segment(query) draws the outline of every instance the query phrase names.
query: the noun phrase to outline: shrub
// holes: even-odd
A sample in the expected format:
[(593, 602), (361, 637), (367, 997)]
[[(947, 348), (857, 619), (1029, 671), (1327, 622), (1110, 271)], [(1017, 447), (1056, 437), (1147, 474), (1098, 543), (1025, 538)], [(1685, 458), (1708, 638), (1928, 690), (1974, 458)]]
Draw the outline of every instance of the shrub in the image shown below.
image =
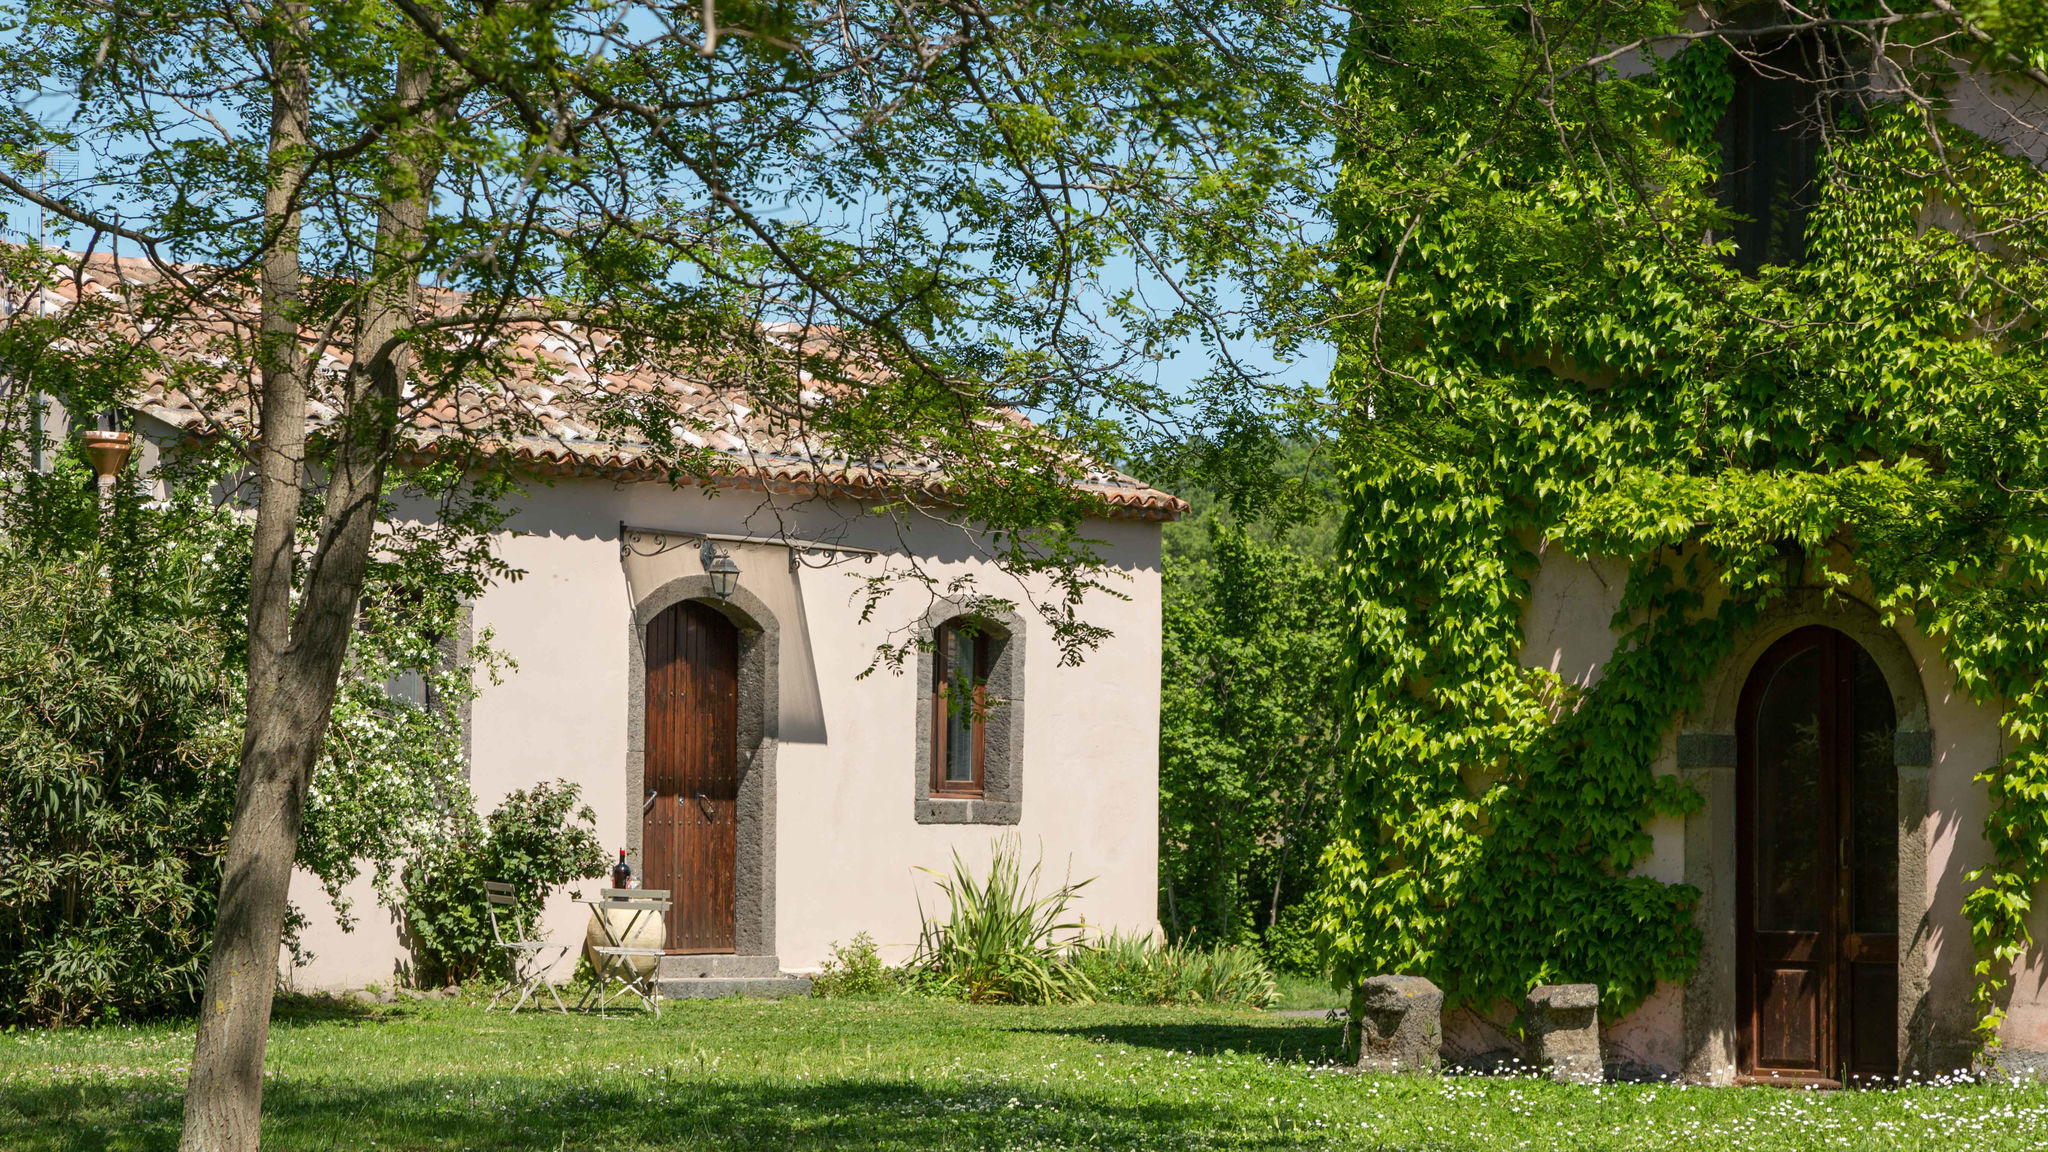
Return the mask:
[(812, 995), (819, 997), (837, 997), (878, 994), (892, 990), (896, 984), (889, 969), (882, 962), (875, 942), (867, 932), (859, 932), (845, 947), (833, 942), (830, 956), (812, 985)]
[(562, 884), (603, 875), (609, 861), (594, 831), (595, 813), (587, 804), (578, 808), (579, 791), (573, 783), (558, 781), (511, 793), (483, 822), (470, 815), (465, 829), (441, 847), (410, 863), (403, 872), (403, 917), (417, 961), (416, 983), (460, 983), (503, 964), (493, 941), (489, 907), (481, 886), (486, 879), (512, 885), (519, 900), (517, 915), (525, 922), (537, 914), (549, 891)]
[(121, 580), (95, 555), (43, 557), (0, 537), (0, 846), (0, 1020), (62, 1025), (106, 1015), (148, 1014), (191, 1004), (203, 979), (219, 884), (218, 854), (226, 836), (239, 741), (232, 724), (234, 683), (223, 663), (223, 642), (204, 599), (191, 584), (142, 574)]
[(1158, 944), (1152, 937), (1114, 933), (1072, 951), (1071, 963), (1086, 975), (1099, 998), (1124, 1003), (1151, 1005), (1209, 1003), (1266, 1008), (1276, 1001), (1277, 989), (1273, 975), (1254, 950), (1223, 945), (1208, 949)]
[(1070, 881), (1042, 896), (1038, 894), (1040, 865), (1036, 862), (1027, 873), (1021, 867), (1021, 847), (1013, 835), (995, 840), (986, 879), (977, 881), (956, 850), (951, 877), (939, 875), (939, 886), (950, 907), (943, 923), (924, 916), (918, 949), (911, 965), (932, 975), (940, 986), (971, 1001), (1040, 1004), (1062, 1001), (1088, 1002), (1094, 995), (1088, 977), (1067, 958), (1083, 925), (1065, 920), (1069, 907), (1089, 880)]
[(1267, 1008), (1277, 1000), (1277, 986), (1273, 974), (1256, 951), (1248, 948), (1224, 945), (1201, 951), (1190, 950), (1184, 953), (1184, 962), (1191, 973), (1190, 983), (1194, 999), (1199, 1002)]
[(1261, 941), (1262, 951), (1270, 967), (1279, 972), (1301, 976), (1322, 977), (1326, 971), (1313, 931), (1314, 907), (1308, 903), (1298, 903), (1285, 907), (1276, 921), (1266, 930)]
[[(117, 484), (110, 509), (101, 510), (90, 474), (72, 443), (59, 446), (44, 472), (27, 467), (25, 442), (0, 418), (0, 1024), (65, 1024), (112, 1016), (146, 1016), (190, 1007), (206, 969), (242, 736), (246, 670), (248, 521), (214, 504), (208, 475), (177, 474), (167, 497)], [(382, 876), (439, 838), (470, 809), (459, 760), (447, 753), (460, 729), (454, 708), (419, 708), (392, 699), (383, 686), (398, 667), (432, 662), (443, 699), (456, 704), (468, 689), (474, 652), (445, 657), (429, 638), (447, 634), (448, 611), (473, 584), (449, 567), (410, 571), (387, 556), (373, 568), (365, 595), (416, 606), (401, 616), (367, 619), (354, 639), (325, 747), (313, 773), (297, 860), (335, 894), (366, 865)], [(292, 908), (286, 943), (302, 916)]]
[(1100, 998), (1119, 1003), (1151, 1005), (1183, 1002), (1185, 998), (1179, 965), (1165, 962), (1166, 950), (1157, 945), (1150, 936), (1127, 935), (1119, 931), (1114, 932), (1072, 952), (1072, 962), (1088, 975)]

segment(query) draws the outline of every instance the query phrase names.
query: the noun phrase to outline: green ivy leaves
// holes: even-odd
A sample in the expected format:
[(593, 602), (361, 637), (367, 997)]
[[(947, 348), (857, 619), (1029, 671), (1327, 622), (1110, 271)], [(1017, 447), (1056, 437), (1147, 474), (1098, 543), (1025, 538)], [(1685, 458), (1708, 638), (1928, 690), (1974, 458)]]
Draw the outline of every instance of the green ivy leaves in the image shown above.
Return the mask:
[[(2039, 336), (2048, 295), (2048, 182), (2031, 166), (1902, 102), (1844, 113), (1829, 136), (1803, 263), (1743, 276), (1730, 267), (1712, 182), (1721, 159), (1716, 132), (1734, 89), (1725, 45), (1700, 40), (1633, 81), (1572, 68), (1594, 51), (1428, 4), (1428, 22), (1361, 9), (1342, 89), (1355, 97), (1359, 135), (1334, 194), (1351, 303), (1334, 380), (1352, 406), (1347, 524), (1339, 557), (1350, 663), (1342, 833), (1326, 855), (1317, 931), (1341, 978), (1393, 970), (1430, 976), (1455, 1002), (1485, 1006), (1548, 980), (1598, 981), (1607, 1014), (1629, 1012), (1662, 981), (1689, 977), (1699, 949), (1691, 889), (1642, 876), (1653, 823), (1699, 802), (1679, 779), (1654, 772), (1666, 734), (1761, 611), (1793, 585), (1858, 597), (1939, 642), (1964, 691), (2001, 709), (2008, 751), (1979, 777), (1994, 803), (1984, 834), (1994, 860), (1963, 905), (1981, 952), (1979, 995), (1994, 1030), (1993, 992), (2031, 943), (2026, 926), (2048, 859), (2048, 365)], [(1523, 665), (1524, 616), (1539, 547), (1546, 556), (1625, 560), (1612, 657), (1589, 688)], [(1598, 22), (1600, 44), (1672, 29), (1668, 13), (1569, 2), (1539, 8), (1549, 27)], [(1451, 59), (1483, 60), (1456, 93), (1414, 73)]]

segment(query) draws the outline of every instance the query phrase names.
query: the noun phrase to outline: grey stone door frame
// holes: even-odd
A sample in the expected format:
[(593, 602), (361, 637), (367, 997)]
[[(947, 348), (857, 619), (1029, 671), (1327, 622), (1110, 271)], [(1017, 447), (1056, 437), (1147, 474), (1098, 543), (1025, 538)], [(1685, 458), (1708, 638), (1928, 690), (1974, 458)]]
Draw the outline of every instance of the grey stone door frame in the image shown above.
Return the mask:
[(625, 840), (635, 871), (641, 868), (646, 740), (646, 628), (663, 610), (688, 600), (703, 604), (731, 621), (739, 631), (738, 705), (739, 783), (736, 812), (734, 951), (737, 956), (775, 957), (775, 769), (778, 740), (780, 622), (760, 599), (741, 586), (723, 601), (713, 594), (709, 576), (693, 575), (676, 578), (651, 591), (634, 607), (629, 628), (628, 741), (625, 771), (627, 826)]
[(1876, 662), (1892, 692), (1898, 728), (1894, 746), (1899, 806), (1898, 919), (1900, 940), (1898, 978), (1898, 1056), (1902, 1075), (1931, 1074), (1948, 1054), (1935, 1037), (1929, 1001), (1927, 848), (1929, 835), (1928, 778), (1934, 744), (1925, 692), (1916, 663), (1902, 640), (1869, 605), (1837, 593), (1830, 601), (1820, 589), (1795, 589), (1758, 620), (1738, 648), (1704, 684), (1701, 710), (1681, 722), (1675, 743), (1679, 774), (1706, 799), (1685, 821), (1684, 880), (1702, 893), (1694, 918), (1704, 938), (1698, 969), (1683, 991), (1684, 1078), (1693, 1083), (1726, 1084), (1734, 1082), (1737, 1056), (1736, 951), (1736, 803), (1737, 717), (1742, 691), (1755, 664), (1773, 643), (1798, 628), (1821, 624), (1853, 638)]

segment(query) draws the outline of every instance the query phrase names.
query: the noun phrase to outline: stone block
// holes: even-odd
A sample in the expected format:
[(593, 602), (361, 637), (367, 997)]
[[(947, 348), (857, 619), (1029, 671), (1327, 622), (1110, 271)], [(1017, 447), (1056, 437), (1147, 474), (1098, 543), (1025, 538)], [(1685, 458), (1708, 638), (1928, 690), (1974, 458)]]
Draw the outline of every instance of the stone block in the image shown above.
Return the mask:
[(1604, 1079), (1598, 1015), (1599, 990), (1596, 984), (1541, 985), (1529, 992), (1524, 1011), (1524, 1029), (1529, 1041), (1531, 1063), (1547, 1070), (1554, 1080), (1564, 1083), (1601, 1083)]
[(1420, 977), (1384, 975), (1367, 979), (1354, 991), (1349, 1025), (1356, 1050), (1356, 1067), (1361, 1071), (1412, 1074), (1434, 1074), (1440, 1069), (1443, 993), (1430, 981)]
[(1988, 1060), (1979, 1060), (1984, 1064), (1983, 1073), (1999, 1080), (2048, 1083), (2048, 1052), (2025, 1049), (2001, 1045), (1990, 1054)]

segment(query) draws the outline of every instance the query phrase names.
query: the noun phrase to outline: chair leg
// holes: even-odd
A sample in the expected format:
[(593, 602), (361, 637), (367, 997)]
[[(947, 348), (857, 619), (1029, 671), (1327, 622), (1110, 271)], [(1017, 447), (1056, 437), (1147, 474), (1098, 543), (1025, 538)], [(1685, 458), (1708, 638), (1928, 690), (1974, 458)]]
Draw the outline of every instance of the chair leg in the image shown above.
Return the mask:
[[(558, 950), (556, 956), (546, 965), (542, 966), (544, 986), (562, 1014), (568, 1014), (568, 1010), (562, 1001), (553, 983), (545, 981), (545, 972), (566, 955), (568, 950), (566, 946), (556, 946)], [(538, 999), (535, 1006), (539, 1008)]]

